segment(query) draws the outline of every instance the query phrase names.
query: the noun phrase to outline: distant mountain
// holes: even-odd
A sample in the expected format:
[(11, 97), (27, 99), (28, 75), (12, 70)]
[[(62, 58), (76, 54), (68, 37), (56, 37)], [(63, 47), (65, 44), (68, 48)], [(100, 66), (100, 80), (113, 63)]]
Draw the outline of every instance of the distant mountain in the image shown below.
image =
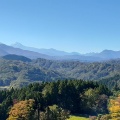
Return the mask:
[[(88, 62), (102, 61), (105, 59), (95, 56), (91, 56), (77, 55), (68, 55), (64, 56), (60, 56), (55, 59), (58, 60), (56, 59), (62, 60), (71, 61), (75, 61)], [(54, 56), (54, 58), (55, 58), (55, 57)]]
[(83, 55), (85, 56), (93, 56), (97, 54), (98, 53), (92, 52), (91, 53), (87, 53)]
[[(31, 59), (42, 58), (52, 60), (60, 60), (65, 61), (63, 60), (72, 61), (76, 61), (89, 62), (104, 61), (114, 59), (120, 58), (120, 51), (105, 50), (100, 53), (92, 53), (82, 54), (75, 52), (71, 53), (63, 52), (65, 51), (60, 51), (53, 49), (39, 49), (23, 46), (22, 44), (18, 43), (14, 44), (16, 45), (10, 46), (6, 45), (1, 43), (0, 46), (0, 56), (4, 56), (10, 54), (19, 55), (24, 56)], [(25, 49), (29, 49), (30, 50), (25, 50)], [(12, 47), (15, 46), (17, 47)], [(37, 51), (39, 52), (34, 52)], [(41, 50), (41, 54), (40, 52)], [(42, 54), (43, 53), (45, 54)]]
[(62, 51), (57, 50), (52, 48), (51, 49), (47, 49), (41, 48), (41, 49), (30, 47), (25, 46), (20, 43), (17, 42), (11, 46), (13, 47), (23, 49), (23, 50), (27, 50), (37, 52), (43, 54), (45, 54), (51, 56), (60, 56), (73, 55), (80, 55), (80, 53), (74, 52), (70, 53)]
[(103, 52), (97, 53), (88, 53), (83, 55), (88, 56), (89, 56), (101, 58), (101, 59), (106, 60), (115, 59), (120, 58), (120, 51), (106, 50), (101, 51)]
[[(6, 51), (1, 48), (0, 49), (0, 56), (3, 56), (8, 54)], [(1, 46), (1, 45), (0, 44), (0, 46)]]
[(4, 56), (9, 54), (20, 55), (27, 57), (31, 59), (42, 58), (48, 59), (52, 59), (53, 58), (47, 55), (41, 54), (36, 52), (25, 50), (23, 50), (19, 48), (15, 48), (4, 44), (0, 44), (0, 56)]
[(92, 56), (97, 57), (105, 59), (105, 60), (114, 59), (120, 58), (120, 51), (106, 50), (102, 51), (101, 53), (97, 53)]
[(7, 55), (6, 55), (1, 58), (3, 58), (7, 60), (17, 60), (25, 62), (31, 62), (32, 60), (26, 57), (22, 56), (15, 55), (11, 54)]
[[(66, 60), (70, 61), (68, 60), (72, 61), (70, 60), (75, 61), (83, 61), (90, 62), (102, 60), (100, 58), (94, 57), (89, 56), (77, 55), (77, 53), (71, 53), (71, 55), (57, 56), (50, 56), (36, 52), (28, 50), (24, 50), (21, 48), (22, 49), (18, 48), (14, 48), (14, 47), (3, 44), (0, 44), (0, 56), (3, 56), (11, 54), (17, 55), (24, 56), (31, 59), (42, 58), (52, 60)], [(18, 45), (20, 45), (19, 43)], [(75, 55), (72, 55), (73, 54)]]
[(64, 60), (74, 60), (87, 61), (91, 61), (89, 62), (94, 61), (100, 61), (104, 60), (115, 59), (120, 58), (120, 51), (104, 50), (102, 52), (98, 53), (93, 53), (95, 52), (91, 53), (81, 54), (77, 52), (68, 53), (68, 52), (61, 51), (54, 49), (41, 49), (30, 47), (25, 46), (20, 43), (16, 43), (12, 45), (12, 46), (16, 48), (20, 48), (24, 50), (27, 50), (36, 52), (47, 55), (51, 56), (55, 56), (54, 57), (53, 59)]

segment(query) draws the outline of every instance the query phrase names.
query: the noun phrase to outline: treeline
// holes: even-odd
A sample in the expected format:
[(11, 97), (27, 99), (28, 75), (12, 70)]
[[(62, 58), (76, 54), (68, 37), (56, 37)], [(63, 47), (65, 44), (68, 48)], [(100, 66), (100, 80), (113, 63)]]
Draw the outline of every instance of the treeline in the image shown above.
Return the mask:
[[(48, 112), (47, 111), (51, 112), (52, 114), (52, 109), (51, 111), (47, 108), (50, 106), (58, 105), (57, 111), (64, 111), (64, 110), (69, 111), (66, 113), (75, 114), (86, 114), (91, 115), (104, 114), (108, 113), (107, 105), (108, 99), (111, 94), (111, 93), (108, 89), (108, 88), (95, 82), (90, 81), (74, 80), (63, 80), (65, 81), (47, 82), (43, 83), (39, 84), (39, 83), (30, 84), (29, 86), (21, 88), (22, 89), (13, 89), (4, 91), (0, 91), (0, 118), (1, 120), (5, 120), (10, 117), (11, 117), (10, 112), (14, 106), (14, 104), (21, 102), (19, 101), (33, 100), (34, 104), (33, 110), (32, 113), (36, 112), (36, 110), (38, 114), (35, 115), (37, 115), (43, 112), (42, 117), (45, 117)], [(62, 117), (64, 113), (61, 113), (61, 115)]]
[(113, 77), (111, 77), (104, 79), (100, 80), (99, 83), (107, 86), (109, 89), (120, 90), (120, 75), (118, 74), (114, 75)]

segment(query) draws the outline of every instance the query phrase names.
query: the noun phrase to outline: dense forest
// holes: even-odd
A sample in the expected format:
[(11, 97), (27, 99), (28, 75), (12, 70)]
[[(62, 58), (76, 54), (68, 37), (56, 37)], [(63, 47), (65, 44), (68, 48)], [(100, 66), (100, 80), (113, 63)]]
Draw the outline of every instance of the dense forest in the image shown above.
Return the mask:
[(104, 79), (100, 80), (99, 83), (105, 85), (110, 89), (114, 89), (113, 88), (117, 90), (118, 89), (120, 89), (120, 75), (116, 75), (118, 74), (114, 75), (115, 76), (111, 77)]
[(0, 120), (120, 120), (120, 0), (0, 0)]
[(101, 80), (103, 81), (107, 81), (107, 79), (112, 78), (117, 75), (120, 75), (120, 60), (113, 60), (101, 62), (85, 63), (86, 62), (72, 61), (57, 61), (42, 59), (31, 60), (28, 58), (22, 56), (12, 55), (8, 55), (1, 58), (0, 59), (0, 72), (1, 70), (0, 77), (0, 86), (7, 87), (5, 86), (16, 87), (21, 87), (29, 84), (30, 83), (37, 82), (62, 80), (69, 79), (74, 79), (93, 80), (97, 81)]
[(32, 65), (30, 62), (23, 62), (23, 58), (22, 60), (10, 60), (0, 59), (0, 86), (6, 86), (17, 87), (21, 87), (25, 85), (28, 85), (29, 83), (36, 82), (49, 81), (61, 79), (62, 81), (63, 77), (57, 72), (52, 70), (43, 69), (43, 68)]
[(116, 103), (119, 104), (120, 84), (120, 59), (101, 62), (93, 62), (93, 63), (74, 61), (57, 61), (42, 59), (31, 60), (31, 59), (21, 56), (11, 55), (7, 55), (0, 59), (0, 89), (1, 87), (0, 96), (0, 120), (60, 120), (69, 120), (71, 115), (75, 115), (85, 116), (90, 118), (90, 120), (107, 120), (117, 118), (119, 114), (115, 115), (119, 110), (119, 108), (116, 108)]
[(0, 120), (29, 120), (64, 120), (69, 117), (70, 114), (85, 114), (90, 115), (107, 114), (108, 112), (107, 105), (109, 96), (113, 94), (108, 89), (108, 88), (95, 82), (90, 81), (74, 80), (65, 80), (63, 81), (49, 82), (41, 83), (37, 83), (31, 84), (28, 86), (24, 87), (20, 89), (13, 89), (2, 91), (0, 91)]
[(107, 61), (101, 62), (95, 62), (89, 63), (85, 62), (73, 61), (54, 61), (42, 59), (36, 59), (38, 60), (34, 60), (34, 64), (41, 67), (52, 70), (54, 70), (62, 74), (67, 77), (75, 78), (76, 79), (93, 80), (98, 80), (104, 78), (112, 77), (117, 74), (120, 74), (119, 72), (120, 70), (120, 61), (119, 59)]

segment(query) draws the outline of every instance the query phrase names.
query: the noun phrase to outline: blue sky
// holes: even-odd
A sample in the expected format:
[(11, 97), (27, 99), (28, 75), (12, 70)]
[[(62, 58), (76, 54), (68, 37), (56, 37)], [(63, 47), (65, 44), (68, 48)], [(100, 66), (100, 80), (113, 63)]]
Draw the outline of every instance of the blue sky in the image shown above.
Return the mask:
[(2, 42), (9, 45), (14, 43), (19, 42), (27, 46), (30, 46), (38, 48), (53, 48), (70, 52), (76, 51), (82, 53), (95, 52), (99, 52), (105, 49), (120, 50), (120, 0), (1, 0), (0, 3), (0, 42)]

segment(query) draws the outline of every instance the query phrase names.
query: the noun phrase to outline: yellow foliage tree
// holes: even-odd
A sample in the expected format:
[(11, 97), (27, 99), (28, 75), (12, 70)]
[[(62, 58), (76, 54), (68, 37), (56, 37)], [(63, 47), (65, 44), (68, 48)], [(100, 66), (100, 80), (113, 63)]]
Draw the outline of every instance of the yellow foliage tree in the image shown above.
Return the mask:
[(109, 106), (110, 115), (112, 119), (113, 120), (120, 120), (120, 96), (114, 99), (111, 99), (110, 102), (110, 108)]
[(15, 104), (14, 104), (9, 113), (9, 116), (7, 120), (34, 120), (34, 109), (33, 109), (35, 101), (32, 99), (29, 100), (21, 101)]

